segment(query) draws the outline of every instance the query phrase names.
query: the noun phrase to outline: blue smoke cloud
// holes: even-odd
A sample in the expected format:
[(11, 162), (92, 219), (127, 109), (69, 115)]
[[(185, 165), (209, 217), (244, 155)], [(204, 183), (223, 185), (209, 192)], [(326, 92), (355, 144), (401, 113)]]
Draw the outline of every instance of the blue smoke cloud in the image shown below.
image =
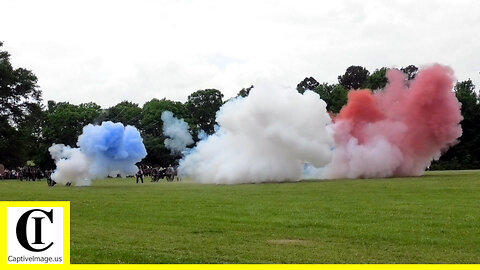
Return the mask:
[(107, 159), (118, 161), (128, 161), (137, 162), (146, 156), (146, 150), (139, 132), (134, 126), (128, 126), (124, 127), (122, 123), (114, 123), (109, 121), (107, 122), (103, 122), (100, 126), (90, 124), (84, 127), (82, 135), (79, 136), (77, 144), (86, 155), (103, 157)]
[(52, 146), (50, 150), (52, 157), (56, 160), (57, 168), (55, 172), (52, 176), (53, 180), (62, 183), (70, 182), (79, 185), (88, 185), (91, 179), (102, 178), (112, 174), (120, 174), (123, 176), (135, 174), (138, 170), (136, 163), (141, 161), (147, 154), (143, 141), (138, 130), (134, 127), (108, 121), (98, 125), (89, 124), (83, 128), (83, 132), (79, 137), (77, 143), (78, 148), (69, 149), (63, 146), (57, 145)]

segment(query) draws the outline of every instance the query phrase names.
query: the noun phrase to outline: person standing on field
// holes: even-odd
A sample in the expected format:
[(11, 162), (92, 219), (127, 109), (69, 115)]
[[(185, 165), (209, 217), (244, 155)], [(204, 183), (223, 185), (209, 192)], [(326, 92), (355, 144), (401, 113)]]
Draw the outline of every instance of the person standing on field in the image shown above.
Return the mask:
[(139, 167), (139, 169), (136, 174), (136, 183), (138, 183), (139, 178), (141, 179), (141, 183), (143, 183), (143, 171), (141, 167)]
[(172, 165), (169, 165), (166, 171), (167, 179), (168, 183), (169, 182), (173, 181), (174, 175), (174, 167), (173, 169)]

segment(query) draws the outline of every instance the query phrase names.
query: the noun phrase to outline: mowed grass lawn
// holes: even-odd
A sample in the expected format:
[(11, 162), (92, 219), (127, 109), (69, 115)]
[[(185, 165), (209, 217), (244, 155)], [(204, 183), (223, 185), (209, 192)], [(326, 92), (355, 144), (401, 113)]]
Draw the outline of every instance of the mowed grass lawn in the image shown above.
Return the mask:
[(369, 179), (233, 185), (204, 185), (191, 182), (151, 183), (148, 178), (144, 184), (136, 184), (134, 179), (111, 179), (94, 181), (92, 187), (72, 187), (56, 186), (50, 189), (44, 181), (38, 182), (0, 181), (0, 200), (71, 200), (71, 263), (480, 263), (480, 171), (427, 172), (423, 177), (379, 179)]

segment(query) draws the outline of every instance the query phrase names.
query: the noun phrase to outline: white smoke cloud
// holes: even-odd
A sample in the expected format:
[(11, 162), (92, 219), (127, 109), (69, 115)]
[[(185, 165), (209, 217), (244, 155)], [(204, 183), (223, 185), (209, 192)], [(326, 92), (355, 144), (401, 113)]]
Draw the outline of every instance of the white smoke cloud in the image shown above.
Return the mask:
[(325, 167), (321, 174), (317, 174), (317, 179), (321, 179), (326, 178), (330, 179), (347, 178), (381, 178), (391, 176), (393, 171), (404, 161), (402, 153), (396, 146), (392, 144), (383, 136), (377, 136), (364, 144), (359, 144), (355, 138), (351, 138), (346, 145), (338, 146), (334, 153), (332, 162)]
[(180, 154), (186, 149), (188, 145), (193, 144), (194, 142), (190, 133), (188, 124), (182, 119), (179, 119), (173, 116), (173, 113), (169, 111), (164, 111), (161, 116), (163, 123), (163, 134), (167, 137), (164, 142), (166, 148), (170, 149), (172, 153), (176, 154)]
[(89, 186), (91, 183), (91, 177), (88, 172), (88, 168), (89, 168), (91, 164), (91, 160), (78, 148), (71, 148), (70, 146), (66, 146), (62, 144), (54, 144), (48, 149), (55, 162), (57, 167), (55, 171), (51, 176), (52, 180), (60, 184), (64, 184), (71, 183), (77, 186)]
[(218, 112), (216, 119), (219, 127), (215, 133), (204, 140), (200, 141), (192, 151), (180, 161), (180, 172), (202, 183), (224, 183), (228, 184), (265, 182), (270, 181), (296, 181), (300, 179), (304, 163), (308, 162), (315, 166), (320, 167), (326, 165), (331, 159), (331, 150), (333, 143), (332, 132), (329, 127), (331, 120), (326, 110), (326, 103), (315, 93), (307, 90), (303, 95), (292, 89), (265, 87), (256, 87), (251, 91), (249, 96), (244, 98), (239, 97), (224, 104)]

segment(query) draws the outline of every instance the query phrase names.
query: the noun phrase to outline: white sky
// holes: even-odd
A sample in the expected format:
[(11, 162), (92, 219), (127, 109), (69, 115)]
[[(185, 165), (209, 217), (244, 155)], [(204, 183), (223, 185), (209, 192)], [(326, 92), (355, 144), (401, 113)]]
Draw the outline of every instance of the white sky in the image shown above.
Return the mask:
[(294, 87), (307, 76), (312, 76), (320, 82), (337, 83), (337, 76), (343, 74), (349, 65), (361, 65), (373, 72), (376, 67), (402, 67), (411, 64), (422, 66), (437, 62), (453, 67), (459, 81), (471, 78), (480, 89), (480, 1), (301, 1), (205, 1), (99, 1), (43, 1), (0, 0), (0, 40), (4, 42), (4, 49), (10, 52), (13, 66), (31, 69), (38, 77), (44, 100), (67, 101), (75, 104), (92, 101), (104, 107), (112, 106), (125, 99), (141, 104), (155, 97), (185, 101), (188, 95), (199, 89), (216, 88), (222, 91), (227, 98), (235, 95), (240, 89), (259, 82)]

